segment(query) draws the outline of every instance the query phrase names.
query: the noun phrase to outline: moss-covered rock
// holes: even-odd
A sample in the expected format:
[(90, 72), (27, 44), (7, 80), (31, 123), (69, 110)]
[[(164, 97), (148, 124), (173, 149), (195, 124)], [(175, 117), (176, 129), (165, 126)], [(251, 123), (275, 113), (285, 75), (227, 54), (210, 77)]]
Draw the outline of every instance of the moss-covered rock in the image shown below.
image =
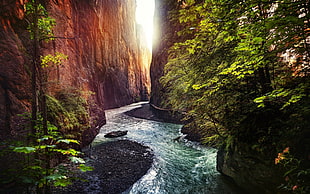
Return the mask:
[(274, 160), (268, 158), (263, 154), (256, 151), (250, 148), (246, 144), (242, 145), (241, 144), (232, 146), (228, 149), (224, 147), (220, 148), (217, 155), (217, 170), (226, 176), (231, 178), (236, 184), (245, 190), (249, 193), (278, 193), (278, 187), (281, 183), (282, 179), (282, 175), (279, 169), (275, 168)]
[(68, 89), (64, 90), (60, 90), (53, 96), (47, 96), (48, 120), (56, 126), (57, 126), (61, 133), (67, 138), (72, 138), (76, 139), (81, 140), (83, 131), (90, 128), (90, 117), (88, 111), (88, 105), (87, 101), (83, 98), (78, 90), (72, 89)]

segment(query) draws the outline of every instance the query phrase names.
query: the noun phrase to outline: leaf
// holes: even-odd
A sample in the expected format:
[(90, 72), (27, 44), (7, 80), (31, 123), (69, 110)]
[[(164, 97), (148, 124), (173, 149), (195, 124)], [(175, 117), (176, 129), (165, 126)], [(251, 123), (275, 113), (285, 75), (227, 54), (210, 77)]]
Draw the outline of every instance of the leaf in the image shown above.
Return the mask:
[(43, 56), (41, 56), (41, 66), (44, 67), (48, 67), (49, 64), (55, 65), (59, 65), (65, 60), (67, 60), (68, 56), (63, 54), (63, 53), (56, 52), (56, 54), (54, 55), (50, 54)]
[(187, 49), (189, 53), (190, 54), (194, 54), (195, 52), (194, 48), (187, 48)]
[(195, 90), (200, 90), (200, 89), (205, 87), (209, 84), (195, 84), (191, 87)]
[(61, 187), (65, 187), (72, 184), (72, 182), (68, 179), (58, 179), (54, 182), (54, 186), (59, 187), (57, 186)]
[(36, 140), (38, 141), (36, 142), (40, 142), (45, 141), (53, 137), (49, 136), (45, 136)]
[(27, 153), (25, 154), (31, 153), (36, 151), (36, 148), (32, 147), (16, 147), (12, 150), (15, 152), (22, 153)]
[(71, 162), (78, 164), (76, 163), (85, 163), (85, 160), (79, 157), (76, 157), (72, 156), (74, 157), (70, 157), (68, 158), (72, 161)]
[(60, 149), (53, 149), (52, 151), (58, 152), (63, 154), (64, 155), (71, 155), (75, 156), (79, 154), (80, 152), (73, 149), (66, 149), (68, 150)]
[(38, 151), (40, 148), (40, 150), (48, 148), (54, 148), (57, 146), (53, 145), (38, 145), (40, 146), (35, 146), (35, 147)]
[(42, 167), (40, 166), (34, 165), (36, 166), (31, 166), (28, 168), (35, 170), (42, 170)]
[(80, 143), (76, 140), (72, 139), (61, 139), (56, 142), (58, 143), (64, 143), (68, 144), (73, 143), (78, 144)]
[(253, 38), (253, 43), (256, 44), (261, 44), (263, 42), (263, 38), (261, 37), (257, 37)]
[(87, 166), (83, 164), (81, 164), (81, 166), (80, 164), (78, 168), (83, 172), (92, 171), (95, 169), (93, 167)]
[(288, 171), (283, 175), (284, 177), (290, 174), (296, 170), (298, 168), (295, 167), (293, 168)]

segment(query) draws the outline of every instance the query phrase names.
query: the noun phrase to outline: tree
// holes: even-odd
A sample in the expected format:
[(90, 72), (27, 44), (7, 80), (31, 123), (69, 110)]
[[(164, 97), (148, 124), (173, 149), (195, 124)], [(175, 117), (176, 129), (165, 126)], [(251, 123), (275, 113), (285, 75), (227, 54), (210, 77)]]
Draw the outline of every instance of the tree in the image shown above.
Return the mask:
[(309, 111), (309, 24), (309, 0), (291, 1), (251, 0), (247, 1), (235, 0), (231, 1), (225, 0), (216, 1), (210, 0), (201, 1), (183, 0), (181, 4), (181, 10), (171, 17), (182, 24), (183, 29), (178, 32), (181, 42), (175, 44), (170, 50), (169, 60), (165, 68), (165, 74), (161, 79), (162, 83), (168, 88), (169, 103), (177, 110), (185, 110), (194, 121), (194, 126), (199, 128), (207, 141), (217, 139), (228, 147), (236, 143), (242, 142), (265, 154), (271, 159), (277, 151), (290, 146), (302, 162), (308, 159), (296, 153), (306, 153), (308, 148), (297, 149), (298, 143), (289, 138), (295, 137), (300, 139), (307, 130)]
[[(60, 65), (68, 57), (61, 53), (42, 55), (41, 54), (40, 46), (43, 41), (47, 42), (54, 39), (53, 28), (56, 24), (55, 20), (48, 16), (47, 12), (43, 5), (37, 0), (30, 0), (26, 5), (26, 16), (25, 20), (29, 23), (27, 29), (32, 42), (31, 57), (32, 61), (31, 68), (31, 90), (32, 94), (31, 109), (31, 142), (18, 142), (18, 144), (9, 144), (8, 149), (12, 152), (23, 154), (26, 162), (22, 164), (21, 169), (15, 168), (17, 169), (8, 169), (13, 171), (16, 170), (17, 179), (26, 184), (26, 188), (34, 187), (37, 192), (48, 193), (51, 185), (60, 186), (66, 186), (71, 183), (67, 175), (68, 171), (61, 169), (50, 162), (52, 157), (64, 157), (74, 163), (83, 163), (77, 167), (84, 172), (92, 169), (84, 165), (85, 161), (79, 157), (81, 153), (71, 148), (72, 144), (80, 144), (77, 140), (65, 138), (60, 135), (59, 129), (48, 121), (47, 95), (48, 73), (46, 67), (53, 65)], [(79, 106), (76, 108), (84, 108), (82, 103), (75, 103)], [(87, 111), (83, 110), (81, 114), (83, 114)], [(75, 99), (79, 99), (77, 96)]]
[(44, 40), (47, 41), (53, 39), (53, 34), (52, 29), (56, 23), (55, 20), (49, 17), (43, 5), (36, 0), (30, 0), (26, 5), (26, 13), (28, 24), (28, 29), (33, 46), (32, 61), (31, 75), (32, 81), (31, 79), (32, 87), (32, 117), (31, 126), (33, 135), (36, 132), (35, 127), (37, 124), (38, 107), (42, 115), (43, 121), (43, 129), (47, 135), (47, 122), (45, 88), (44, 71), (42, 70), (42, 66), (40, 60), (40, 42)]

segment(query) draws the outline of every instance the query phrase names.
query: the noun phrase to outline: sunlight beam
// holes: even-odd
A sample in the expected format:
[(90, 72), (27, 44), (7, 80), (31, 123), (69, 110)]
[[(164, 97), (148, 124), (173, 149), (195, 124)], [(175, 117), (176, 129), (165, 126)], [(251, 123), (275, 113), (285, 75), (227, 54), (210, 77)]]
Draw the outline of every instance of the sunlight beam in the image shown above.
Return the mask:
[(152, 46), (153, 28), (153, 20), (155, 4), (154, 0), (136, 0), (137, 7), (136, 8), (136, 22), (141, 25), (145, 34), (147, 43), (149, 49), (152, 50)]

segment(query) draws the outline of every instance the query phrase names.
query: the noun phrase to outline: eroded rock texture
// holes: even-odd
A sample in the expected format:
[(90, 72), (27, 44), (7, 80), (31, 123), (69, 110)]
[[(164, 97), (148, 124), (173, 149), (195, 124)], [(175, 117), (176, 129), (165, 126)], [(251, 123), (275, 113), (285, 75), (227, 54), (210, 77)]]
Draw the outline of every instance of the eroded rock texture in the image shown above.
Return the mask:
[(24, 17), (24, 1), (1, 1), (0, 6), (0, 72), (0, 134), (1, 140), (11, 136), (17, 135), (19, 126), (18, 125), (20, 119), (17, 115), (30, 109), (30, 97), (29, 92), (30, 86), (30, 82), (25, 65), (30, 61), (24, 56), (25, 48), (21, 39), (22, 34), (19, 34), (19, 29), (14, 28)]
[[(50, 66), (48, 72), (48, 93), (52, 94), (62, 89), (73, 88), (80, 90), (89, 104), (89, 113), (92, 118), (91, 128), (84, 133), (84, 143), (88, 144), (97, 133), (99, 129), (105, 122), (104, 109), (121, 106), (139, 100), (147, 100), (150, 86), (149, 71), (149, 64), (151, 55), (135, 22), (135, 0), (81, 0), (77, 1), (69, 0), (44, 0), (40, 2), (45, 5), (51, 17), (55, 19), (57, 24), (53, 30), (56, 38), (48, 43), (41, 42), (40, 51), (42, 55), (60, 53), (67, 55), (68, 59), (58, 66)], [(30, 76), (29, 69), (31, 62), (29, 55), (31, 51), (31, 43), (27, 29), (27, 23), (24, 12), (24, 6), (25, 0), (5, 0), (0, 2), (0, 116), (0, 139), (18, 132), (18, 126), (20, 118), (16, 115), (30, 110)]]
[(265, 193), (277, 193), (278, 185), (280, 185), (282, 179), (281, 173), (277, 170), (273, 164), (275, 162), (268, 159), (264, 154), (251, 150), (247, 149), (248, 145), (241, 145), (241, 144), (228, 150), (223, 147), (219, 149), (217, 156), (217, 170), (224, 175), (231, 178), (238, 186), (242, 188), (248, 193), (258, 194)]
[[(150, 60), (150, 54), (140, 37), (139, 31), (135, 22), (135, 9), (136, 5), (134, 0), (125, 1), (119, 0), (91, 0), (72, 1), (66, 0), (60, 1), (50, 1), (48, 7), (52, 17), (55, 18), (58, 24), (55, 29), (55, 36), (64, 37), (69, 39), (55, 39), (48, 47), (53, 48), (52, 52), (61, 52), (69, 56), (69, 60), (58, 69), (59, 73), (55, 74), (53, 78), (69, 85), (74, 85), (86, 90), (90, 90), (96, 93), (96, 101), (105, 108), (109, 108), (121, 106), (143, 98), (146, 100), (149, 86), (148, 71), (148, 65), (145, 60)], [(52, 51), (48, 49), (48, 52)]]

